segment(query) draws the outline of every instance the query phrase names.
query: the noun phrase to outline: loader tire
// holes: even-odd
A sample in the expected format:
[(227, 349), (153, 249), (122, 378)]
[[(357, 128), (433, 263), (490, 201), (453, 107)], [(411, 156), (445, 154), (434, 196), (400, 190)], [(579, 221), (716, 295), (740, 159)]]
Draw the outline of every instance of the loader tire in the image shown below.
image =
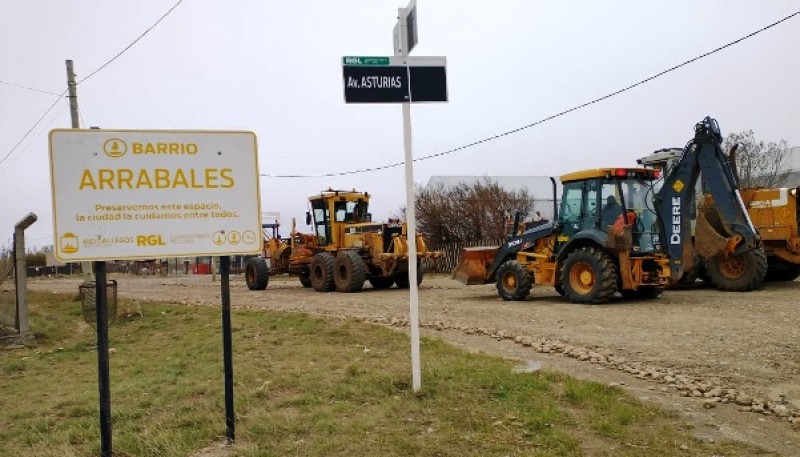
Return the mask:
[(310, 263), (310, 279), (313, 289), (318, 292), (329, 292), (335, 289), (334, 278), (334, 259), (332, 255), (325, 252), (315, 254)]
[(266, 262), (263, 258), (256, 257), (249, 259), (245, 267), (245, 276), (246, 284), (249, 290), (263, 290), (267, 288), (269, 280), (268, 268)]
[(496, 283), (496, 287), (501, 298), (506, 301), (521, 301), (528, 297), (533, 283), (533, 275), (521, 264), (515, 260), (508, 260), (499, 267), (496, 275), (497, 279)]
[(334, 262), (334, 282), (338, 291), (348, 293), (361, 291), (366, 278), (366, 266), (363, 260), (357, 252), (353, 251), (340, 251)]
[[(410, 284), (409, 279), (409, 274), (407, 271), (395, 275), (394, 280), (398, 288), (405, 289), (409, 288)], [(417, 285), (419, 286), (423, 280), (424, 274), (424, 267), (419, 260), (417, 263)]]
[(794, 264), (782, 260), (780, 261), (773, 261), (769, 262), (765, 281), (793, 281), (800, 276), (800, 265)]
[(301, 284), (304, 288), (310, 288), (312, 285), (311, 281), (310, 276), (308, 273), (304, 273), (299, 276), (299, 280)]
[(394, 284), (394, 278), (390, 277), (375, 276), (368, 279), (373, 289), (386, 289), (390, 287)]
[(564, 287), (565, 295), (571, 302), (596, 304), (609, 301), (616, 293), (619, 280), (616, 266), (610, 257), (599, 249), (591, 247), (584, 247), (574, 251), (568, 255), (562, 270), (562, 286)]
[(554, 286), (555, 291), (561, 296), (563, 297), (565, 296), (565, 292), (564, 288), (562, 284), (558, 284)]
[(651, 286), (642, 286), (636, 290), (621, 290), (620, 292), (623, 298), (637, 300), (645, 300), (654, 299), (658, 297), (663, 293), (663, 289), (658, 288)]
[(718, 289), (728, 291), (749, 291), (761, 287), (767, 272), (767, 258), (762, 248), (758, 248), (739, 255), (718, 256), (708, 259), (706, 264), (707, 272), (712, 282)]

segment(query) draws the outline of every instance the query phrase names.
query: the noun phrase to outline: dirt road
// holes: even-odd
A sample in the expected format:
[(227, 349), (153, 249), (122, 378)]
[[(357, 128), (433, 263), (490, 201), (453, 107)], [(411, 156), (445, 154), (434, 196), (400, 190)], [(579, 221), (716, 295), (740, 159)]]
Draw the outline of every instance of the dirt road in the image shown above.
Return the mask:
[[(503, 302), (492, 285), (466, 287), (444, 276), (427, 276), (420, 289), (420, 318), (427, 334), (434, 334), (457, 345), (474, 350), (511, 357), (597, 381), (621, 384), (639, 397), (681, 412), (696, 428), (698, 439), (728, 438), (746, 441), (787, 456), (800, 455), (800, 417), (792, 425), (792, 415), (800, 416), (800, 294), (800, 282), (768, 284), (766, 289), (749, 293), (726, 293), (700, 287), (689, 291), (669, 291), (656, 300), (635, 302), (620, 300), (605, 305), (591, 306), (568, 303), (549, 288), (534, 288), (531, 298), (522, 302)], [(231, 278), (232, 306), (239, 307), (303, 311), (320, 315), (359, 318), (404, 328), (408, 314), (408, 291), (393, 289), (379, 291), (368, 288), (357, 294), (318, 293), (302, 288), (296, 278), (272, 278), (268, 290), (257, 292), (247, 290), (241, 277)], [(117, 277), (120, 297), (190, 304), (219, 305), (220, 285), (208, 276), (180, 276), (176, 277)], [(79, 279), (32, 279), (30, 289), (77, 292)]]

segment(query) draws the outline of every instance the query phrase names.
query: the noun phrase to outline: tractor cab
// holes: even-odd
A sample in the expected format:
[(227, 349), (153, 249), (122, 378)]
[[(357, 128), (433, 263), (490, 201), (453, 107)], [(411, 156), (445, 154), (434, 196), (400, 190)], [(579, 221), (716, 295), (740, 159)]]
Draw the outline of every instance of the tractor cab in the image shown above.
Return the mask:
[(343, 234), (345, 225), (359, 224), (371, 222), (371, 215), (368, 210), (369, 196), (368, 192), (346, 191), (329, 189), (309, 198), (310, 210), (306, 215), (306, 225), (313, 225), (313, 232), (317, 239), (317, 245), (322, 247), (332, 245), (337, 246), (342, 244), (340, 238)]
[(630, 226), (632, 242), (632, 254), (643, 253), (653, 253), (660, 250), (657, 217), (651, 202), (653, 195), (653, 183), (661, 175), (658, 170), (639, 168), (604, 168), (580, 171), (561, 176), (563, 188), (559, 218), (560, 231), (557, 241), (556, 251), (582, 232), (586, 232), (579, 237), (587, 236), (589, 230), (602, 232), (611, 237), (622, 234), (625, 227)]

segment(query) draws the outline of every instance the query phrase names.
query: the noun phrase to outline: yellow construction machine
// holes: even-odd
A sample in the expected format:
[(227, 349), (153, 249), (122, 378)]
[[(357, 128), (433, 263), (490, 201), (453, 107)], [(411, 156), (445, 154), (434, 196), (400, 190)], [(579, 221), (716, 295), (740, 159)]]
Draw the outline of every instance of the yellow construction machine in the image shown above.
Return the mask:
[[(760, 234), (767, 259), (766, 281), (792, 281), (800, 275), (800, 234), (797, 229), (800, 222), (800, 208), (798, 204), (798, 188), (782, 188), (742, 188), (740, 192), (742, 201), (753, 224)], [(745, 263), (737, 256), (707, 257), (703, 247), (709, 242), (702, 239), (694, 239), (699, 259), (695, 271), (685, 276), (684, 285), (688, 285), (694, 282), (698, 276), (724, 289), (745, 273)], [(703, 186), (698, 182), (696, 209), (693, 209), (693, 236), (705, 233), (704, 226), (710, 221), (714, 222), (715, 202), (711, 196), (703, 194)], [(683, 151), (678, 148), (664, 148), (637, 160), (638, 164), (668, 172), (679, 162)], [(734, 175), (738, 177), (736, 171), (736, 151), (738, 145), (734, 145), (728, 152), (728, 160)]]
[(736, 290), (750, 290), (759, 286), (764, 278), (766, 260), (759, 236), (748, 217), (729, 166), (721, 149), (722, 138), (716, 121), (708, 117), (695, 126), (695, 136), (686, 146), (680, 161), (664, 179), (663, 185), (657, 193), (654, 187), (662, 172), (649, 168), (605, 168), (581, 171), (562, 176), (563, 189), (560, 207), (556, 204), (555, 183), (553, 179), (554, 220), (513, 235), (502, 246), (464, 249), (453, 277), (465, 284), (495, 283), (499, 294), (505, 300), (523, 300), (528, 296), (533, 284), (553, 286), (558, 293), (577, 303), (600, 303), (608, 301), (618, 292), (625, 298), (656, 298), (667, 287), (678, 282), (686, 271), (692, 271), (695, 257), (691, 240), (690, 209), (694, 200), (696, 179), (702, 168), (710, 192), (718, 202), (717, 215), (721, 229), (716, 232), (717, 238), (725, 242), (708, 245), (718, 255), (737, 256), (741, 261), (742, 279), (733, 285)]
[[(372, 221), (369, 206), (370, 195), (366, 192), (335, 190), (329, 189), (309, 198), (309, 210), (306, 214), (306, 224), (311, 226), (313, 233), (307, 234), (297, 232), (294, 225), (289, 239), (281, 239), (275, 224), (264, 224), (264, 249), (262, 256), (250, 259), (246, 265), (245, 278), (249, 290), (262, 290), (266, 288), (271, 275), (286, 273), (298, 276), (302, 285), (320, 292), (338, 291), (343, 292), (360, 292), (366, 280), (376, 289), (385, 289), (395, 284), (400, 288), (409, 288), (407, 225), (399, 220), (390, 220), (386, 223)], [(416, 242), (418, 261), (416, 284), (421, 283), (425, 272), (420, 259), (444, 256), (442, 252), (428, 250), (423, 237), (417, 233)]]

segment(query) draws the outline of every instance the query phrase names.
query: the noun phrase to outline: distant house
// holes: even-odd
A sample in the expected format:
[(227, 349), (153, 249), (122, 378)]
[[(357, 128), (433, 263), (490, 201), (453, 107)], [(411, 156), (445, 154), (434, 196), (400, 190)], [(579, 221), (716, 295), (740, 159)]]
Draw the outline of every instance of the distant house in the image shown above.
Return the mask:
[(785, 163), (786, 172), (784, 173), (785, 181), (783, 185), (786, 187), (800, 187), (800, 147), (794, 147), (789, 149), (788, 156)]
[[(544, 219), (553, 219), (553, 186), (549, 176), (492, 176), (484, 175), (482, 176), (432, 176), (426, 185), (426, 189), (439, 186), (450, 187), (462, 184), (470, 185), (484, 182), (487, 178), (509, 192), (525, 190), (534, 198), (533, 212), (539, 211)], [(556, 176), (556, 196), (558, 202), (561, 194), (561, 183)]]

